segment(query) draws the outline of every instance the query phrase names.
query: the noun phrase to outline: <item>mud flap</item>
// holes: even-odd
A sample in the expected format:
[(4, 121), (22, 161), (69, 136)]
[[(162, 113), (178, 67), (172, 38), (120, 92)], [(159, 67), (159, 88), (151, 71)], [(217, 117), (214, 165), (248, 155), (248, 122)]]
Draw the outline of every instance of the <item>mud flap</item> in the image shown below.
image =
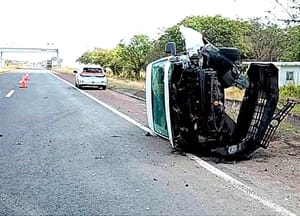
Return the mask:
[[(255, 150), (260, 147), (263, 140), (269, 141), (270, 137), (266, 136), (266, 132), (270, 130), (269, 134), (272, 135), (273, 132), (269, 126), (272, 120), (278, 101), (279, 92), (278, 85), (278, 69), (272, 64), (268, 64), (252, 63), (247, 72), (249, 82), (249, 86), (246, 90), (240, 109), (237, 121), (236, 129), (234, 133), (232, 145), (228, 145), (225, 147), (219, 147), (213, 150), (217, 153), (226, 156), (246, 156), (250, 154)], [(267, 144), (263, 142), (265, 146)]]

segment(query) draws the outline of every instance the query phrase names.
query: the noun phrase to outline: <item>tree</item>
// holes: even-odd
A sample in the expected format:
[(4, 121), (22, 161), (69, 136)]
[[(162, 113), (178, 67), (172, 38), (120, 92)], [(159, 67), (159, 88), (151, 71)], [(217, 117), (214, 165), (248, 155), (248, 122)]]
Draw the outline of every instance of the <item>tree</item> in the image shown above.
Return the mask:
[(108, 55), (110, 56), (110, 61), (109, 61), (107, 66), (113, 71), (113, 74), (118, 75), (120, 75), (122, 71), (124, 66), (123, 59), (121, 57), (122, 47), (119, 46), (119, 45), (114, 48), (108, 51)]
[(95, 49), (92, 53), (93, 53), (92, 56), (93, 56), (92, 58), (93, 64), (100, 65), (104, 67), (110, 65), (111, 60), (112, 62), (112, 57), (110, 53), (110, 50), (103, 49), (101, 48), (97, 48), (99, 49)]
[(291, 28), (290, 28), (287, 35), (287, 43), (283, 56), (283, 60), (288, 61), (300, 61), (300, 26), (296, 26)]
[(281, 11), (281, 15), (274, 15), (274, 11), (269, 13), (275, 16), (276, 19), (280, 21), (282, 21), (288, 24), (299, 24), (300, 22), (300, 1), (298, 0), (274, 0)]
[(251, 32), (248, 36), (248, 43), (251, 49), (251, 57), (255, 59), (255, 61), (278, 61), (282, 55), (284, 51), (286, 44), (286, 38), (287, 38), (285, 30), (280, 28), (278, 25), (270, 23), (266, 24), (257, 19), (249, 21), (251, 25)]
[(112, 61), (110, 54), (110, 50), (106, 50), (101, 48), (97, 48), (92, 51), (87, 51), (81, 56), (77, 59), (77, 62), (79, 62), (83, 64), (93, 64), (97, 65), (106, 66)]
[(137, 79), (141, 78), (140, 77), (140, 71), (146, 67), (148, 54), (151, 48), (153, 43), (147, 35), (136, 35), (131, 38), (131, 39), (129, 43), (127, 44), (123, 42), (119, 44), (119, 54), (123, 62), (125, 67), (129, 70), (134, 72), (134, 77)]
[(245, 35), (249, 34), (250, 28), (248, 23), (244, 21), (233, 20), (219, 16), (210, 17), (196, 16), (187, 17), (175, 25), (167, 29), (166, 29), (165, 33), (159, 40), (164, 44), (169, 41), (175, 41), (179, 51), (184, 51), (184, 42), (181, 37), (179, 30), (179, 26), (182, 25), (192, 28), (200, 32), (212, 43), (217, 46), (221, 46), (234, 47), (238, 48), (242, 53), (246, 54), (249, 52), (249, 48), (245, 40)]
[(76, 61), (83, 64), (92, 64), (93, 60), (93, 53), (91, 51), (87, 51), (81, 55)]
[(11, 60), (5, 60), (4, 64), (7, 66), (9, 66), (13, 64), (13, 61)]

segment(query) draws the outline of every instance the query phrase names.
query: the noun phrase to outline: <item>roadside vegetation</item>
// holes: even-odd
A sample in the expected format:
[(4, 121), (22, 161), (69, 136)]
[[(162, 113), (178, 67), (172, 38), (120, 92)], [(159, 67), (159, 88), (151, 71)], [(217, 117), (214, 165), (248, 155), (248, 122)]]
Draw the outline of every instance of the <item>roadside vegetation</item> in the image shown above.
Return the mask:
[[(133, 82), (134, 88), (140, 88), (144, 89), (145, 81), (145, 72), (147, 64), (166, 55), (164, 52), (166, 42), (172, 41), (176, 42), (177, 49), (180, 53), (184, 51), (184, 42), (181, 37), (179, 30), (181, 24), (199, 31), (212, 43), (217, 46), (235, 47), (239, 49), (241, 53), (244, 57), (243, 61), (258, 61), (262, 62), (279, 61), (300, 61), (300, 20), (300, 2), (297, 0), (273, 0), (277, 5), (277, 9), (285, 11), (287, 16), (283, 17), (278, 17), (270, 12), (270, 19), (265, 19), (255, 18), (248, 20), (234, 20), (220, 16), (190, 16), (185, 18), (173, 26), (163, 30), (158, 38), (152, 39), (146, 35), (135, 35), (128, 41), (121, 40), (117, 46), (109, 50), (100, 48), (96, 48), (93, 50), (88, 50), (79, 57), (77, 61), (84, 64), (98, 64), (108, 69), (108, 77), (110, 85), (116, 85), (131, 86)], [(280, 87), (280, 98), (281, 104), (290, 97), (300, 100), (300, 87), (290, 85)], [(225, 90), (226, 98), (234, 100), (242, 100), (243, 91), (233, 87)], [(300, 107), (298, 106), (293, 110), (300, 115)]]
[(145, 35), (134, 35), (130, 41), (122, 41), (115, 47), (109, 50), (98, 48), (87, 51), (80, 56), (77, 61), (84, 64), (98, 64), (110, 69), (112, 74), (119, 77), (139, 80), (144, 78), (140, 74), (146, 69), (146, 65), (152, 61), (165, 56), (164, 49), (166, 42), (171, 41), (176, 42), (178, 52), (184, 51), (184, 42), (180, 36), (179, 27), (182, 24), (186, 26), (202, 32), (209, 41), (218, 46), (234, 47), (238, 48), (244, 57), (243, 61), (300, 61), (300, 26), (292, 26), (288, 25), (284, 26), (258, 19), (254, 19), (245, 21), (241, 20), (233, 20), (219, 16), (210, 17), (196, 16), (191, 16), (184, 19), (172, 27), (165, 29), (163, 33), (156, 39), (152, 39)]
[(5, 73), (9, 71), (13, 71), (18, 68), (16, 67), (12, 65), (13, 66), (4, 66), (4, 67), (0, 69), (0, 74), (3, 73)]
[[(275, 5), (277, 5), (277, 10), (271, 10), (269, 19), (261, 18), (254, 18), (247, 20), (231, 19), (220, 16), (189, 16), (172, 26), (161, 30), (161, 34), (155, 39), (143, 34), (135, 35), (128, 41), (122, 40), (116, 47), (109, 49), (96, 48), (93, 50), (88, 50), (81, 55), (76, 61), (86, 64), (98, 64), (110, 69), (113, 76), (138, 80), (144, 78), (140, 75), (145, 69), (147, 64), (154, 60), (165, 56), (164, 50), (166, 42), (172, 41), (176, 43), (177, 49), (180, 53), (184, 51), (184, 42), (181, 37), (179, 30), (179, 25), (185, 25), (201, 32), (212, 43), (217, 46), (234, 47), (238, 48), (244, 57), (243, 61), (300, 61), (300, 25), (300, 4), (299, 0), (274, 0)], [(285, 12), (287, 16), (283, 17), (276, 17), (276, 12), (278, 9)]]

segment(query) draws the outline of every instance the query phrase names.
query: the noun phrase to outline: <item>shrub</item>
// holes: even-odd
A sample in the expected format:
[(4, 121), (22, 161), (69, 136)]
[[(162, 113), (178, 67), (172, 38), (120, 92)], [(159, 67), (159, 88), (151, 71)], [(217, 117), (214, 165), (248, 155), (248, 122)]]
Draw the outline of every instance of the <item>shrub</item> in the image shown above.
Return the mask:
[(280, 87), (279, 91), (280, 95), (280, 98), (286, 98), (291, 97), (300, 98), (300, 86), (297, 86), (292, 84), (288, 84), (286, 85), (285, 85), (281, 87)]

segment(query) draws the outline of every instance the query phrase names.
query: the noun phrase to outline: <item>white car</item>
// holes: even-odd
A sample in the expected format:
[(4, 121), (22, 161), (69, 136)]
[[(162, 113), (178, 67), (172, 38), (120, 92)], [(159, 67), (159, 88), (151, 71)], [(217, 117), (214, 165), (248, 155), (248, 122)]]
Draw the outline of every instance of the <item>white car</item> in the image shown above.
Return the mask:
[(106, 88), (107, 84), (107, 80), (106, 75), (103, 68), (98, 66), (84, 66), (83, 68), (78, 71), (74, 71), (75, 77), (75, 86), (81, 89), (83, 87), (98, 87), (103, 89), (104, 91)]

